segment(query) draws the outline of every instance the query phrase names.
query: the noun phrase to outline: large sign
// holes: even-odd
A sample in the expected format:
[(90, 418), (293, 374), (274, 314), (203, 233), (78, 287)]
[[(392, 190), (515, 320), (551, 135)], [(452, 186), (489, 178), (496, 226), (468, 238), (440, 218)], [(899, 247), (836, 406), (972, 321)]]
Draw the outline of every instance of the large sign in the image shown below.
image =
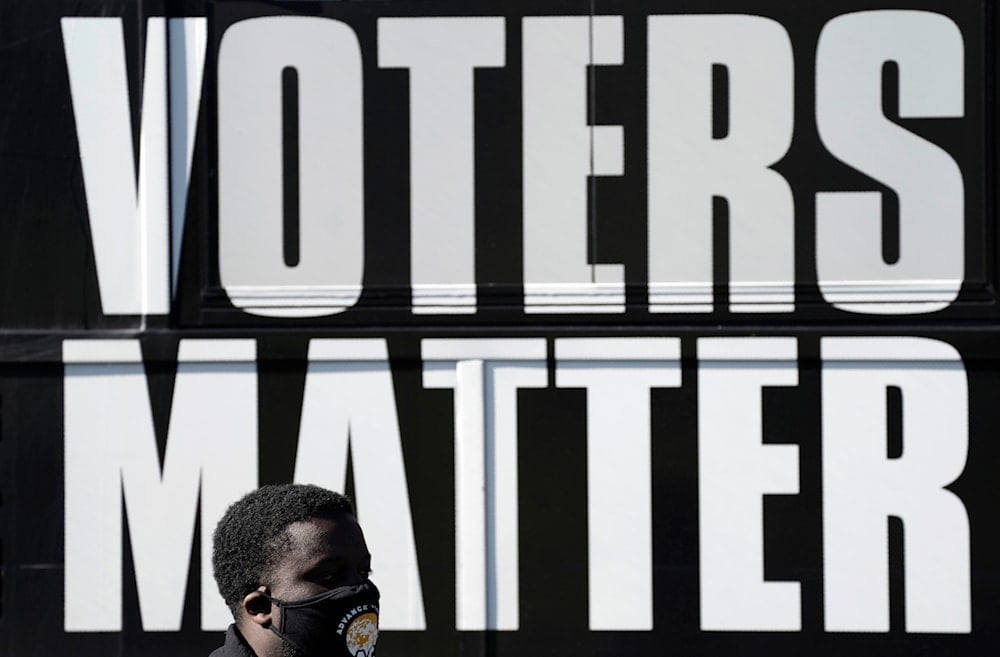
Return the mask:
[(211, 578), (211, 531), (229, 503), (260, 484), (296, 481), (347, 491), (356, 501), (383, 599), (380, 654), (564, 655), (575, 654), (989, 654), (1000, 648), (1000, 530), (996, 526), (997, 335), (993, 9), (979, 2), (538, 2), (47, 2), (10, 2), (0, 34), (0, 367), (0, 654), (207, 655), (231, 620)]

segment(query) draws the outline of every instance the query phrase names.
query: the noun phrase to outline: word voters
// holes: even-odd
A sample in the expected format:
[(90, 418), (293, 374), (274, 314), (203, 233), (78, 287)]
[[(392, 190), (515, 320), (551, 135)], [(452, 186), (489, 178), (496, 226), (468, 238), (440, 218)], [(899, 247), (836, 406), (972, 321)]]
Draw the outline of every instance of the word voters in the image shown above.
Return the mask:
[[(323, 317), (355, 308), (379, 254), (371, 253), (372, 189), (408, 197), (397, 232), (407, 236), (409, 308), (413, 314), (474, 314), (480, 306), (485, 253), (476, 246), (484, 198), (500, 198), (521, 186), (503, 226), (521, 237), (505, 246), (525, 313), (625, 313), (626, 283), (645, 286), (645, 307), (652, 313), (707, 313), (724, 306), (734, 313), (794, 313), (797, 284), (817, 285), (824, 303), (851, 313), (899, 315), (940, 311), (955, 302), (966, 274), (965, 178), (972, 164), (910, 129), (909, 120), (947, 119), (939, 134), (965, 134), (965, 46), (964, 36), (952, 18), (931, 11), (869, 10), (835, 16), (826, 22), (812, 47), (794, 49), (788, 26), (768, 17), (740, 14), (647, 15), (641, 24), (621, 16), (378, 16), (364, 39), (349, 21), (327, 16), (259, 16), (217, 25), (218, 51), (206, 54), (208, 24), (204, 18), (149, 18), (142, 94), (129, 87), (121, 18), (66, 17), (62, 26), (102, 308), (110, 315), (167, 315), (176, 287), (206, 60), (215, 68), (211, 124), (217, 141), (217, 212), (214, 216), (219, 286), (235, 308), (254, 316)], [(646, 197), (644, 231), (634, 231), (632, 255), (601, 255), (601, 233), (589, 190), (594, 179), (628, 179), (645, 178), (629, 188)], [(610, 77), (635, 68), (644, 73), (644, 93), (605, 98), (601, 103), (643, 104), (644, 121), (602, 124), (589, 99), (604, 97), (591, 71)], [(823, 181), (806, 184), (778, 171), (795, 142), (818, 142), (809, 161), (852, 171), (862, 188)], [(506, 71), (504, 95), (520, 99), (519, 115), (499, 121), (483, 119), (482, 75)], [(396, 170), (409, 176), (405, 186), (371, 162), (387, 149), (373, 127), (409, 136)], [(488, 167), (480, 140), (491, 131), (493, 141), (520, 143), (519, 153), (490, 153), (489, 158), (513, 158)], [(402, 105), (406, 129), (384, 126), (384, 107)], [(816, 275), (797, 281), (796, 261), (806, 258)], [(140, 129), (133, 129), (129, 103), (141, 95)], [(715, 231), (719, 199), (725, 202), (728, 231)], [(795, 110), (805, 99), (816, 107), (806, 122)], [(725, 282), (714, 258), (726, 252)], [(626, 212), (605, 200), (601, 214)], [(496, 168), (520, 173), (513, 179), (497, 178)], [(387, 77), (406, 85), (388, 93)], [(816, 52), (811, 61), (795, 61), (802, 51)], [(887, 65), (899, 72), (893, 82), (884, 76)]]

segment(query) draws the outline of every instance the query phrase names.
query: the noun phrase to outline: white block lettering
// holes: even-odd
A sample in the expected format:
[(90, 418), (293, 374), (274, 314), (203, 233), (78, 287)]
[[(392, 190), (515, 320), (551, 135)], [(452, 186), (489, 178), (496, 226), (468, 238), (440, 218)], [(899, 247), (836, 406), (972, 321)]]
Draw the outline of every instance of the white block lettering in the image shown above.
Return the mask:
[[(650, 312), (711, 312), (713, 307), (713, 197), (724, 197), (729, 207), (730, 311), (735, 312), (792, 312), (794, 301), (794, 211), (791, 190), (785, 179), (770, 167), (786, 155), (793, 133), (793, 57), (789, 35), (777, 21), (757, 16), (651, 16), (648, 20), (648, 175), (649, 209), (648, 218), (649, 296)], [(729, 74), (727, 136), (713, 139), (712, 66), (724, 65)]]
[[(859, 632), (889, 632), (888, 516), (900, 517), (904, 527), (905, 617), (906, 632), (967, 633), (971, 631), (969, 516), (961, 499), (945, 488), (957, 479), (965, 467), (968, 450), (968, 397), (966, 373), (959, 353), (947, 343), (924, 338), (826, 338), (821, 341), (823, 422), (822, 441), (825, 624), (828, 631)], [(887, 389), (890, 385), (900, 388), (902, 399), (902, 456), (887, 458)]]
[[(650, 388), (680, 387), (680, 341), (675, 338), (621, 338), (585, 339), (560, 339), (555, 342), (556, 385), (561, 388), (587, 388), (588, 567), (589, 623), (590, 630), (653, 630), (653, 620), (651, 424)], [(627, 546), (627, 555), (622, 555), (622, 546)]]
[(72, 632), (120, 631), (122, 627), (122, 500), (124, 496), (143, 629), (147, 631), (179, 631), (194, 530), (200, 500), (202, 630), (223, 630), (233, 619), (218, 593), (211, 568), (212, 532), (228, 506), (257, 485), (257, 383), (253, 340), (181, 340), (165, 456), (160, 466), (139, 342), (132, 340), (67, 340), (63, 343), (65, 442), (65, 631)]
[(798, 446), (791, 445), (763, 445), (762, 389), (767, 386), (797, 386), (797, 348), (795, 338), (706, 338), (698, 340), (698, 409), (699, 429), (698, 452), (700, 589), (701, 629), (712, 631), (799, 631), (801, 627), (801, 599), (799, 582), (770, 582), (764, 580), (763, 494), (797, 494), (799, 490)]
[[(147, 20), (138, 166), (136, 173), (121, 18), (87, 17), (63, 17), (61, 21), (75, 119), (102, 310), (107, 315), (169, 314), (171, 294), (171, 268), (176, 282), (198, 109), (200, 104), (206, 28), (204, 18), (167, 19), (156, 17)], [(171, 139), (168, 146), (167, 67), (170, 71), (171, 99), (169, 114)]]
[(825, 299), (840, 309), (856, 313), (905, 314), (933, 312), (947, 307), (958, 295), (964, 275), (964, 181), (959, 166), (946, 151), (886, 118), (882, 111), (882, 72), (885, 62), (896, 62), (899, 70), (898, 108), (900, 118), (962, 117), (964, 110), (964, 46), (961, 32), (948, 16), (925, 11), (881, 10), (847, 14), (830, 20), (820, 34), (816, 57), (816, 120), (823, 146), (844, 163), (890, 187), (898, 196), (899, 228), (898, 261), (889, 265), (882, 256), (882, 194), (878, 192), (829, 192), (816, 194), (817, 266), (819, 287)]
[(500, 630), (517, 630), (519, 626), (519, 599), (517, 391), (523, 388), (541, 388), (547, 385), (545, 339), (424, 339), (421, 346), (424, 363), (423, 385), (428, 388), (451, 388), (455, 390), (456, 629), (465, 631)]
[(378, 23), (379, 67), (408, 67), (410, 84), (410, 167), (412, 308), (414, 313), (474, 313), (476, 309), (475, 260), (474, 77), (475, 68), (505, 66), (505, 36), (503, 17), (379, 18)]
[(523, 19), (523, 239), (525, 311), (531, 313), (624, 312), (624, 265), (591, 263), (587, 253), (590, 228), (587, 188), (590, 176), (623, 176), (624, 127), (587, 125), (587, 65), (622, 65), (624, 60), (623, 21), (621, 16), (573, 17), (527, 17)]
[[(218, 83), (219, 269), (221, 282), (234, 306), (256, 315), (314, 317), (339, 313), (354, 305), (360, 296), (364, 262), (362, 70), (360, 46), (353, 30), (342, 22), (320, 17), (276, 16), (243, 20), (230, 27), (223, 36), (218, 57)], [(284, 225), (283, 108), (283, 77), (287, 70), (294, 70), (297, 79), (298, 167), (298, 262), (289, 266), (283, 253)]]
[(306, 377), (294, 480), (299, 483), (310, 483), (342, 492), (346, 486), (348, 447), (351, 451), (356, 497), (356, 510), (373, 556), (373, 577), (382, 592), (380, 628), (392, 630), (422, 630), (426, 627), (422, 591), (413, 532), (407, 483), (387, 346), (384, 340), (350, 340), (316, 339), (309, 343), (309, 363)]

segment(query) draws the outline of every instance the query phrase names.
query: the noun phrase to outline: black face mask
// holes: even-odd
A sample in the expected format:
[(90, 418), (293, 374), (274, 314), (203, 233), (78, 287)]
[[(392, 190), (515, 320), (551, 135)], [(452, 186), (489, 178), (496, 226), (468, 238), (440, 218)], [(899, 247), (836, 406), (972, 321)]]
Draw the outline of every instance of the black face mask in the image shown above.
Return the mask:
[(340, 587), (303, 600), (287, 601), (264, 595), (281, 609), (281, 620), (278, 627), (272, 625), (269, 629), (286, 643), (292, 646), (308, 657), (373, 657), (378, 632), (379, 592), (373, 583), (366, 581), (360, 585)]

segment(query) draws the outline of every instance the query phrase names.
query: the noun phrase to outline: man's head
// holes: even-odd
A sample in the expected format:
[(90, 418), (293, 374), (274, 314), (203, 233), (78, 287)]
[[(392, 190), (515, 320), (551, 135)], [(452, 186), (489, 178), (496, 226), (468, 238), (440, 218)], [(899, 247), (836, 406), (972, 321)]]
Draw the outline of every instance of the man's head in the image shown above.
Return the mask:
[[(285, 630), (307, 615), (336, 604), (328, 600), (290, 612), (286, 605), (331, 593), (336, 596), (352, 587), (364, 587), (370, 570), (370, 555), (351, 503), (345, 496), (314, 486), (294, 485), (264, 486), (230, 506), (214, 533), (213, 562), (215, 577), (221, 594), (233, 613), (237, 626), (258, 657), (298, 654), (291, 646), (296, 640), (281, 631), (284, 618)], [(309, 620), (302, 627), (307, 634), (320, 623)]]

